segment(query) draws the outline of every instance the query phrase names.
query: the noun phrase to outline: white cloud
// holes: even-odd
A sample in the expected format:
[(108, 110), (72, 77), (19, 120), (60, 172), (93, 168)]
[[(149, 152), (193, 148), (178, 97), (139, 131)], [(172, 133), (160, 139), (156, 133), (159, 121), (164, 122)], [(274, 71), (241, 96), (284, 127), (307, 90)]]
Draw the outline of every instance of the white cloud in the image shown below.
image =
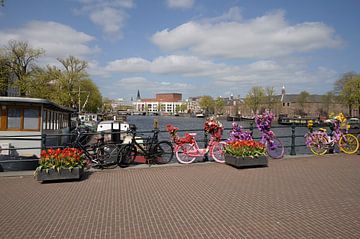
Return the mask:
[(132, 57), (134, 58), (121, 59), (110, 62), (108, 64), (105, 68), (107, 70), (111, 72), (144, 72), (149, 71), (151, 63), (147, 60), (140, 58)]
[(94, 39), (94, 37), (82, 32), (77, 31), (69, 26), (55, 22), (31, 21), (22, 27), (13, 29), (0, 30), (0, 45), (7, 45), (9, 40), (27, 41), (33, 48), (41, 48), (45, 50), (47, 57), (57, 58), (58, 57), (63, 58), (69, 55), (73, 55), (77, 57), (83, 57), (99, 51), (99, 49), (88, 46)]
[(263, 16), (248, 20), (241, 20), (240, 12), (235, 9), (230, 9), (229, 13), (221, 17), (205, 21), (189, 21), (173, 29), (165, 29), (155, 33), (152, 37), (152, 42), (165, 51), (188, 51), (196, 55), (215, 57), (234, 58), (267, 58), (271, 57), (284, 56), (299, 52), (304, 52), (324, 48), (332, 48), (341, 45), (341, 40), (335, 35), (335, 31), (330, 27), (320, 22), (306, 22), (294, 25), (290, 25), (286, 22), (283, 11), (276, 11)]
[(175, 8), (173, 9), (177, 8), (184, 9), (191, 8), (194, 4), (194, 0), (167, 0), (167, 4), (169, 8)]
[(123, 78), (117, 81), (116, 86), (124, 90), (126, 90), (132, 92), (136, 92), (137, 89), (141, 89), (142, 91), (154, 94), (154, 92), (173, 92), (175, 88), (178, 91), (184, 91), (188, 90), (193, 89), (193, 86), (189, 84), (180, 82), (170, 82), (151, 80), (147, 79), (143, 77), (130, 77), (126, 78)]
[(144, 73), (142, 72), (157, 74), (170, 74), (186, 76), (190, 77), (199, 76), (212, 76), (226, 73), (226, 72), (230, 71), (235, 67), (230, 67), (223, 64), (217, 64), (207, 60), (202, 60), (196, 57), (192, 56), (172, 55), (167, 56), (161, 56), (151, 61), (141, 58), (133, 58), (121, 59), (109, 62), (105, 69), (110, 72), (133, 73)]
[(123, 10), (131, 8), (134, 6), (133, 0), (79, 0), (83, 6), (79, 9), (75, 9), (75, 14), (84, 14), (88, 15), (90, 20), (96, 25), (100, 27), (104, 33), (106, 37), (113, 39), (122, 38), (122, 31), (125, 25), (126, 19), (128, 18), (128, 14)]

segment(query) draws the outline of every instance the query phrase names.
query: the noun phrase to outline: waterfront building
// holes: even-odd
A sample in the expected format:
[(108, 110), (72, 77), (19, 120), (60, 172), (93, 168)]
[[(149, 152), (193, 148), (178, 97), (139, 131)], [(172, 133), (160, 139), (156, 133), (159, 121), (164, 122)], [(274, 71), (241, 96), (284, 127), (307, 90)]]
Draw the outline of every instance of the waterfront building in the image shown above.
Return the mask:
[(182, 100), (182, 94), (178, 93), (158, 93), (155, 98), (144, 99), (140, 99), (132, 104), (134, 104), (135, 111), (142, 112), (146, 112), (151, 114), (155, 114), (172, 115), (181, 112), (181, 107), (184, 103)]

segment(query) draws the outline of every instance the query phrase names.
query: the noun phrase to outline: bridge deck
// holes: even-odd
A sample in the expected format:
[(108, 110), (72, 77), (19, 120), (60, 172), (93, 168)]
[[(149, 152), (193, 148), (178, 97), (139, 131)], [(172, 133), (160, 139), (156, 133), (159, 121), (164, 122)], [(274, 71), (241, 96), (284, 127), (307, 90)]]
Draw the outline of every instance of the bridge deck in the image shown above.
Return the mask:
[(321, 157), (299, 157), (281, 160), (271, 160), (268, 168), (237, 169), (224, 165), (213, 163), (190, 165), (127, 169), (119, 169), (88, 173), (86, 178), (80, 182), (49, 183), (43, 184), (36, 182), (32, 176), (0, 177), (0, 221), (2, 238), (327, 238), (360, 238), (360, 155), (351, 156), (338, 154)]

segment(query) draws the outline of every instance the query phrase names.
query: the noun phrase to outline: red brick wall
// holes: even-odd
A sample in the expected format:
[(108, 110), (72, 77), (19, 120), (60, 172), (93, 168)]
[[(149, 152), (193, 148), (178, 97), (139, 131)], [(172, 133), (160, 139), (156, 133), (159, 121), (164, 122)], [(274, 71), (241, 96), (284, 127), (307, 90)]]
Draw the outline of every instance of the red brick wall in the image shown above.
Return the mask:
[(181, 101), (182, 99), (182, 94), (178, 93), (160, 93), (156, 94), (156, 100), (158, 100), (160, 102), (174, 102)]

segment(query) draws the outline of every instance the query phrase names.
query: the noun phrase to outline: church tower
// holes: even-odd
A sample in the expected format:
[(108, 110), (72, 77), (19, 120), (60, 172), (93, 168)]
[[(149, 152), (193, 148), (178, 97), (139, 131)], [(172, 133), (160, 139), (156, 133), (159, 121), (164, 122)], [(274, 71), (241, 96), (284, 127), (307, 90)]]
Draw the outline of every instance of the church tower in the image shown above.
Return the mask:
[(141, 100), (140, 91), (138, 90), (136, 99), (137, 101)]
[(283, 102), (285, 97), (285, 87), (283, 84), (281, 92), (281, 102)]

